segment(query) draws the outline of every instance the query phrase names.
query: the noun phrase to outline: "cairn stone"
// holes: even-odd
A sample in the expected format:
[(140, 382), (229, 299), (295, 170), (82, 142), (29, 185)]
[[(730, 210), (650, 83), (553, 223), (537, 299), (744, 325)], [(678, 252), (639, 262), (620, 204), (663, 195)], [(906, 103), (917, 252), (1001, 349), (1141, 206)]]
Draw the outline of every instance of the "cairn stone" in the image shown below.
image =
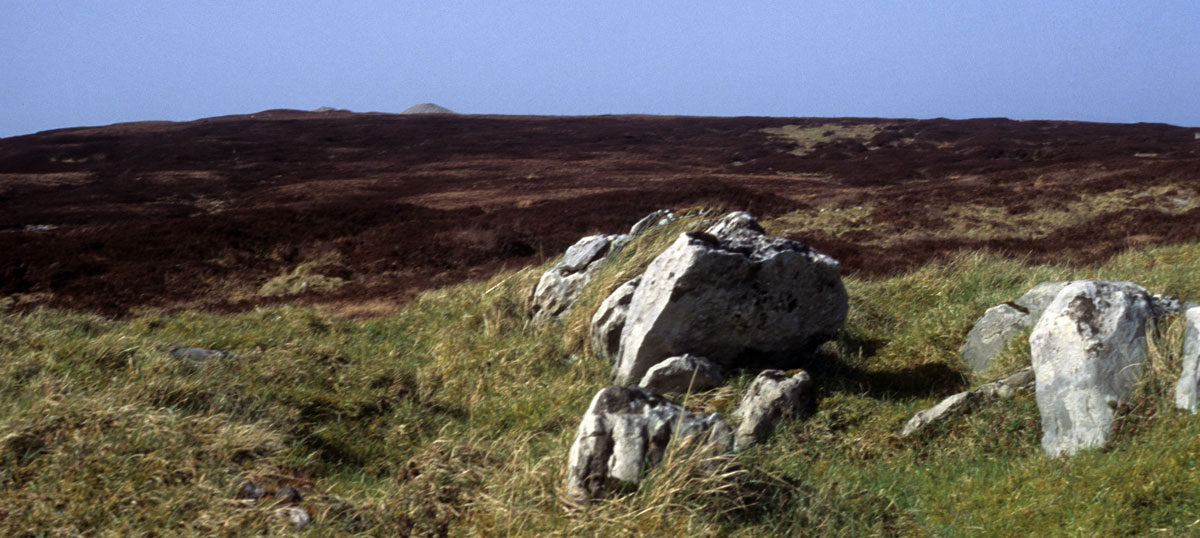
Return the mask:
[(640, 277), (631, 280), (617, 288), (609, 297), (604, 300), (592, 317), (590, 328), (590, 340), (593, 350), (597, 356), (611, 360), (616, 358), (620, 343), (621, 334), (624, 327), (630, 302), (636, 289), (640, 282)]
[(732, 446), (732, 430), (717, 414), (706, 415), (689, 412), (679, 405), (643, 389), (634, 387), (610, 386), (599, 391), (593, 399), (578, 428), (576, 437), (570, 449), (564, 495), (569, 502), (580, 505), (613, 491), (636, 488), (646, 470), (660, 463), (672, 438), (698, 442), (698, 449), (715, 457), (728, 452)]
[(900, 437), (908, 437), (936, 423), (941, 422), (958, 413), (966, 410), (980, 401), (987, 399), (1009, 399), (1019, 391), (1033, 388), (1034, 380), (1034, 371), (1030, 368), (1022, 370), (1001, 380), (982, 385), (973, 390), (958, 393), (944, 399), (933, 407), (917, 412), (905, 425), (900, 433)]
[(734, 414), (741, 420), (734, 437), (735, 450), (741, 450), (758, 443), (765, 442), (774, 431), (781, 419), (792, 417), (803, 417), (806, 413), (806, 407), (812, 398), (812, 381), (808, 373), (802, 371), (790, 377), (782, 370), (765, 370), (756, 377), (747, 391)]
[(622, 248), (631, 238), (626, 235), (595, 235), (583, 238), (567, 249), (561, 262), (542, 275), (533, 293), (532, 315), (535, 323), (544, 323), (561, 315), (575, 303), (584, 288), (601, 265), (604, 258), (611, 252)]
[(1145, 325), (1154, 315), (1151, 295), (1138, 285), (1128, 282), (1078, 281), (1069, 284), (1052, 301), (1033, 330), (1030, 340), (1038, 406), (1042, 417), (1043, 447), (1048, 456), (1071, 455), (1082, 449), (1099, 446), (1106, 442), (1114, 416), (1114, 407), (1127, 398), (1135, 384), (1146, 354)]
[(835, 260), (795, 241), (765, 235), (749, 228), (723, 225), (724, 219), (713, 226), (723, 233), (722, 238), (706, 233), (684, 233), (649, 265), (632, 296), (621, 339), (614, 373), (617, 384), (631, 384), (641, 379), (649, 368), (669, 357), (692, 353), (706, 357), (728, 370), (750, 354), (757, 359), (787, 359), (810, 351), (835, 335), (848, 313), (848, 298), (840, 276), (840, 266)]
[(994, 306), (988, 309), (969, 332), (960, 352), (964, 360), (975, 373), (982, 373), (990, 367), (993, 359), (1020, 333), (1036, 324), (1046, 307), (1068, 282), (1042, 282), (1014, 301)]
[(719, 366), (704, 358), (689, 354), (681, 356), (669, 358), (650, 368), (640, 382), (638, 386), (657, 393), (682, 393), (690, 391), (699, 392), (720, 386), (724, 381), (724, 377)]
[(1182, 350), (1182, 370), (1175, 391), (1175, 406), (1195, 414), (1200, 408), (1200, 306), (1189, 305), (1185, 312), (1185, 321), (1186, 325)]

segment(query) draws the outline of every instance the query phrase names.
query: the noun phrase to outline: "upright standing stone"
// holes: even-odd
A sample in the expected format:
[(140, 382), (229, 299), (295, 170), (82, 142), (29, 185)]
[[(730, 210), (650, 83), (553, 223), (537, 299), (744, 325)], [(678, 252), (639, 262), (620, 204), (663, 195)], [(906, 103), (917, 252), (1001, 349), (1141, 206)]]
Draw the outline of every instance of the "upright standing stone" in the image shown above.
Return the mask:
[(1200, 306), (1189, 306), (1185, 312), (1185, 321), (1186, 325), (1182, 353), (1182, 370), (1175, 390), (1175, 403), (1177, 407), (1195, 413), (1200, 407)]
[(1146, 353), (1145, 325), (1153, 313), (1151, 297), (1142, 287), (1128, 282), (1078, 281), (1066, 286), (1049, 305), (1029, 337), (1036, 382), (1036, 394), (1043, 427), (1043, 448), (1049, 456), (1070, 455), (1081, 449), (1099, 446), (1106, 441), (1114, 416), (1114, 407), (1129, 395), (1135, 384)]

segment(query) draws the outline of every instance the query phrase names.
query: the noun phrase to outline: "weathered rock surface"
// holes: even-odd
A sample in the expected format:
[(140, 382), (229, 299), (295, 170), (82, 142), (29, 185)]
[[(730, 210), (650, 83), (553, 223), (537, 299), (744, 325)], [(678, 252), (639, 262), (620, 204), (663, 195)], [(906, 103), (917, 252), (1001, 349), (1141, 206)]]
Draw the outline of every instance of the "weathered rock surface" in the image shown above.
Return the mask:
[(1185, 321), (1186, 325), (1182, 350), (1182, 368), (1175, 392), (1175, 403), (1177, 407), (1195, 413), (1200, 409), (1200, 306), (1188, 305), (1185, 311)]
[(631, 239), (626, 235), (596, 235), (583, 238), (567, 249), (562, 261), (544, 273), (534, 291), (532, 311), (534, 322), (543, 323), (559, 316), (573, 305), (604, 259), (609, 253), (620, 248)]
[(630, 228), (629, 235), (633, 236), (637, 236), (654, 227), (665, 225), (677, 219), (671, 210), (664, 209), (660, 209), (649, 214), (641, 219)]
[(767, 440), (782, 419), (790, 417), (801, 417), (805, 415), (807, 406), (812, 396), (812, 381), (808, 373), (803, 371), (789, 377), (785, 372), (778, 370), (765, 370), (756, 377), (747, 391), (734, 414), (741, 420), (734, 437), (735, 450), (740, 450)]
[(989, 308), (969, 332), (960, 352), (965, 362), (977, 373), (982, 373), (991, 365), (992, 359), (1004, 349), (1020, 332), (1033, 326), (1041, 316), (1046, 307), (1068, 282), (1042, 282), (1016, 300)]
[(624, 327), (630, 302), (636, 289), (640, 282), (640, 277), (629, 281), (619, 287), (603, 301), (593, 316), (590, 325), (590, 340), (593, 350), (599, 357), (612, 360), (616, 358), (620, 343), (621, 334)]
[(705, 230), (706, 233), (719, 238), (727, 237), (732, 233), (739, 230), (745, 230), (762, 234), (766, 232), (753, 216), (746, 212), (739, 211), (726, 214)]
[(901, 437), (908, 437), (922, 430), (931, 425), (942, 421), (960, 412), (985, 399), (1004, 399), (1011, 398), (1017, 391), (1031, 389), (1034, 383), (1034, 374), (1032, 369), (1024, 369), (1001, 380), (979, 386), (975, 389), (958, 393), (946, 398), (933, 407), (917, 412), (905, 425), (901, 431)]
[(699, 442), (698, 448), (715, 456), (727, 452), (732, 448), (732, 430), (717, 414), (705, 415), (685, 411), (683, 407), (645, 390), (634, 387), (610, 386), (597, 393), (579, 425), (576, 437), (570, 449), (564, 495), (570, 502), (581, 504), (612, 491), (637, 486), (644, 471), (660, 463), (672, 438), (691, 439)]
[(720, 367), (707, 359), (689, 354), (681, 356), (669, 358), (650, 368), (640, 382), (638, 386), (657, 393), (682, 393), (690, 391), (695, 392), (707, 390), (721, 385), (725, 381)]
[(1134, 386), (1146, 353), (1145, 324), (1152, 317), (1153, 308), (1150, 294), (1138, 285), (1128, 282), (1078, 281), (1069, 284), (1052, 301), (1031, 334), (1030, 340), (1038, 406), (1042, 417), (1043, 447), (1049, 456), (1071, 455), (1081, 449), (1099, 446), (1106, 441), (1114, 415), (1114, 406), (1126, 398)]
[(726, 368), (734, 365), (749, 353), (760, 357), (793, 355), (810, 351), (836, 334), (848, 311), (847, 295), (840, 276), (840, 266), (835, 260), (795, 241), (765, 235), (752, 230), (719, 224), (722, 238), (706, 233), (684, 233), (649, 265), (631, 299), (621, 339), (615, 373), (616, 383), (627, 384), (639, 381), (650, 367), (669, 357), (691, 353), (704, 356)]

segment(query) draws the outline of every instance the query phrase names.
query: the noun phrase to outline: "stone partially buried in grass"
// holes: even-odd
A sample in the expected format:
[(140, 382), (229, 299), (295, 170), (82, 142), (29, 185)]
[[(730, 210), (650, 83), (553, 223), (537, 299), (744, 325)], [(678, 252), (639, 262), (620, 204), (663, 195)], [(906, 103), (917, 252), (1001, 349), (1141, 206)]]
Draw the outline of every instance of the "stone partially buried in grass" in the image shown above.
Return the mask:
[(699, 441), (698, 449), (714, 457), (729, 451), (732, 446), (732, 430), (717, 414), (705, 415), (686, 411), (683, 407), (645, 390), (634, 387), (609, 386), (595, 395), (577, 430), (577, 435), (570, 449), (564, 495), (571, 504), (580, 505), (614, 491), (636, 488), (646, 470), (659, 464), (673, 438), (678, 441)]
[(1188, 305), (1185, 311), (1185, 321), (1186, 325), (1184, 339), (1182, 347), (1182, 370), (1175, 390), (1175, 401), (1176, 407), (1195, 413), (1200, 409), (1200, 305)]

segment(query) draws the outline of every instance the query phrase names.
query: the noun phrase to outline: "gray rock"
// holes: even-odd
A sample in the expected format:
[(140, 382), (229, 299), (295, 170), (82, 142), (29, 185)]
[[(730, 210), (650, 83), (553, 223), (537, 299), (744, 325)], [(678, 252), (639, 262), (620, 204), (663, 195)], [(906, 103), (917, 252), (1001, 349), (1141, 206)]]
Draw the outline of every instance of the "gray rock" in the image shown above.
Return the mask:
[(1034, 374), (1032, 369), (1025, 369), (998, 381), (982, 385), (973, 390), (958, 393), (944, 399), (933, 407), (918, 412), (905, 424), (900, 433), (901, 437), (908, 437), (935, 423), (940, 422), (953, 415), (966, 410), (980, 401), (987, 399), (1004, 399), (1011, 398), (1017, 391), (1031, 389), (1034, 382)]
[(1176, 407), (1195, 413), (1200, 409), (1200, 306), (1189, 305), (1185, 312), (1185, 321), (1186, 325), (1182, 350), (1182, 368), (1175, 392), (1175, 401)]
[(292, 503), (300, 502), (303, 498), (300, 492), (295, 487), (289, 486), (285, 486), (277, 491), (275, 495), (275, 499), (283, 502)]
[(1036, 379), (1037, 404), (1042, 417), (1043, 447), (1049, 456), (1070, 455), (1082, 449), (1102, 445), (1107, 439), (1114, 416), (1114, 407), (1126, 398), (1134, 387), (1146, 353), (1145, 326), (1153, 313), (1150, 293), (1131, 282), (1079, 281), (1067, 285), (1049, 305), (1030, 335), (1031, 353)]
[(1029, 312), (1007, 302), (990, 308), (977, 321), (966, 337), (966, 341), (960, 349), (963, 359), (974, 372), (981, 373), (990, 367), (993, 358), (997, 355), (1023, 330), (1031, 326)]
[(741, 420), (734, 437), (735, 450), (741, 450), (758, 443), (765, 442), (774, 431), (780, 420), (791, 417), (803, 417), (812, 395), (811, 378), (807, 372), (800, 372), (790, 378), (785, 372), (778, 370), (765, 370), (756, 377), (742, 399), (734, 414)]
[(1044, 282), (1037, 285), (1028, 292), (1014, 301), (989, 308), (969, 332), (960, 352), (964, 360), (975, 373), (982, 373), (990, 367), (993, 359), (1020, 333), (1036, 324), (1046, 307), (1062, 288), (1066, 286), (1068, 282)]
[(592, 317), (589, 336), (593, 351), (599, 357), (611, 360), (615, 359), (619, 349), (621, 333), (624, 327), (630, 302), (636, 289), (640, 282), (640, 277), (629, 281), (619, 287), (603, 301)]
[(728, 369), (751, 352), (764, 357), (789, 357), (810, 351), (836, 334), (847, 314), (848, 302), (838, 262), (801, 243), (737, 228), (720, 238), (704, 233), (684, 233), (649, 265), (632, 297), (621, 337), (615, 375), (618, 384), (638, 382), (649, 368), (666, 358), (691, 353), (702, 355)]
[(249, 480), (245, 480), (239, 484), (235, 497), (238, 499), (249, 500), (257, 500), (266, 496), (266, 492), (264, 488)]
[(586, 285), (591, 279), (605, 257), (611, 252), (619, 249), (629, 241), (629, 235), (596, 235), (582, 238), (575, 244), (568, 248), (561, 262), (542, 275), (533, 293), (532, 319), (537, 323), (543, 323), (559, 316), (573, 305)]
[(708, 227), (704, 232), (719, 238), (723, 238), (735, 231), (740, 230), (745, 230), (764, 235), (765, 231), (753, 216), (746, 212), (739, 211), (727, 214), (722, 217), (715, 223)]
[(667, 359), (650, 368), (640, 382), (638, 386), (657, 393), (684, 393), (689, 391), (696, 392), (707, 390), (721, 385), (725, 381), (720, 367), (707, 359), (689, 354)]
[(672, 211), (665, 209), (660, 209), (649, 214), (641, 219), (630, 228), (629, 235), (634, 236), (639, 235), (652, 228), (668, 224), (678, 218), (674, 215)]
[(600, 390), (593, 399), (578, 428), (576, 437), (570, 449), (564, 495), (571, 503), (582, 504), (614, 490), (636, 488), (646, 470), (660, 463), (672, 438), (699, 442), (697, 448), (714, 457), (729, 451), (732, 446), (732, 430), (717, 414), (705, 415), (689, 412), (681, 406), (640, 388), (611, 386)]
[(236, 354), (218, 350), (181, 346), (175, 346), (169, 350), (169, 357), (176, 359), (202, 362), (219, 359), (229, 359), (236, 358)]
[(298, 506), (288, 506), (279, 509), (275, 512), (276, 516), (295, 527), (305, 527), (311, 523), (311, 517), (306, 510)]

